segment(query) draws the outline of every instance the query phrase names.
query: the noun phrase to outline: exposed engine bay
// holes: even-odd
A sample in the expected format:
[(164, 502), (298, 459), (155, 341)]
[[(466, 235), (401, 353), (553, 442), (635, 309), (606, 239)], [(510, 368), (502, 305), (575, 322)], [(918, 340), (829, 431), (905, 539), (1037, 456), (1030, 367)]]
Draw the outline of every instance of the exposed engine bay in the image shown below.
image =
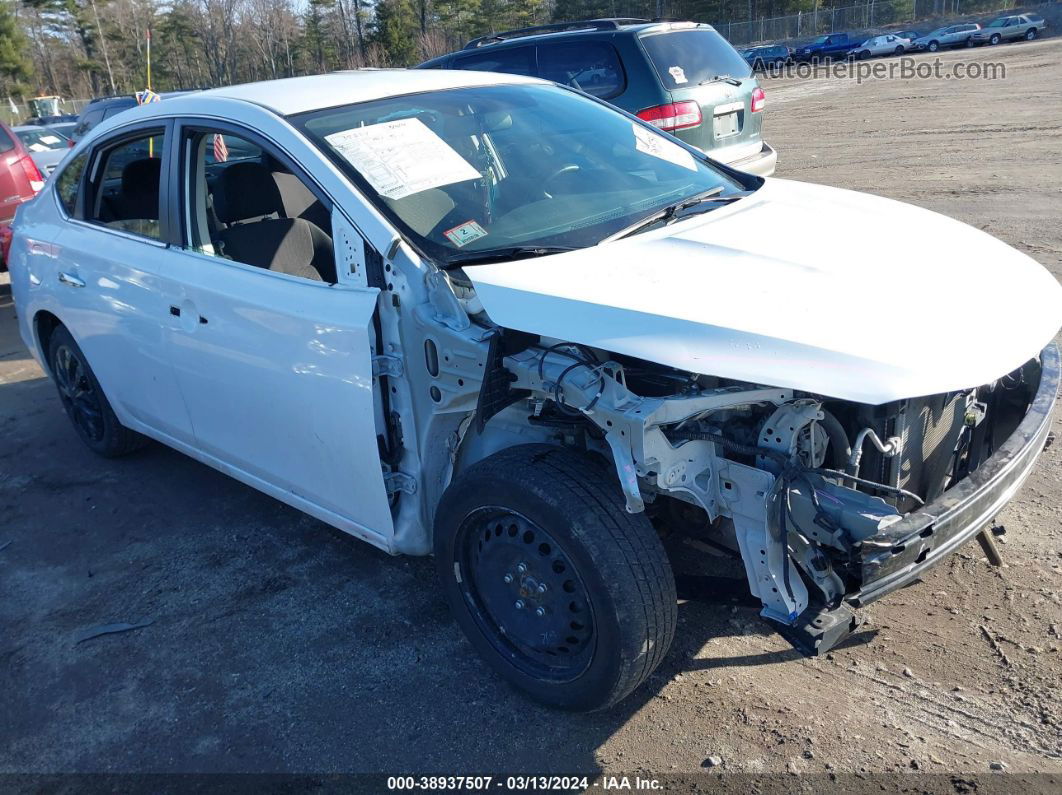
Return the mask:
[(485, 377), (474, 421), (478, 429), (525, 434), (528, 428), (556, 443), (598, 453), (613, 464), (630, 513), (647, 511), (651, 517), (687, 516), (683, 530), (740, 556), (751, 592), (763, 603), (762, 612), (797, 646), (810, 653), (822, 652), (842, 639), (857, 626), (851, 607), (871, 600), (858, 598), (869, 570), (864, 551), (898, 546), (888, 533), (972, 473), (1009, 437), (1024, 417), (1040, 383), (1040, 361), (1034, 360), (994, 383), (961, 391), (870, 406), (799, 392), (692, 374), (597, 349), (511, 332), (498, 332), (491, 338)]

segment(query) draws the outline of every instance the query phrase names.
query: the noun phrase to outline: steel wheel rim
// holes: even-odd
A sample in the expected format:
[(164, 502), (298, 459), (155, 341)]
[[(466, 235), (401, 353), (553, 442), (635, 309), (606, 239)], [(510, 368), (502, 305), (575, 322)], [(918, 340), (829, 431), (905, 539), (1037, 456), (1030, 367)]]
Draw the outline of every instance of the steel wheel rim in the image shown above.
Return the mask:
[(585, 672), (593, 659), (597, 636), (593, 610), (585, 584), (571, 558), (547, 531), (517, 512), (501, 507), (482, 507), (466, 516), (458, 530), (455, 552), (460, 568), (459, 588), (474, 620), (492, 647), (519, 670), (538, 679), (560, 682), (572, 681)]
[(84, 364), (76, 353), (66, 345), (61, 345), (56, 352), (54, 364), (54, 373), (61, 400), (79, 432), (86, 438), (94, 442), (100, 441), (104, 435), (104, 429), (102, 405)]

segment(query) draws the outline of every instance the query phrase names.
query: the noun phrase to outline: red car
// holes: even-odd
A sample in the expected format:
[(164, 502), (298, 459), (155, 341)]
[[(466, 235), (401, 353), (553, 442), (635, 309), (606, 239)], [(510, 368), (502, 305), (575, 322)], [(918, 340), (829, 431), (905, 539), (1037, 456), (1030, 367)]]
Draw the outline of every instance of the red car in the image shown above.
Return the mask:
[(6, 270), (7, 256), (11, 238), (10, 225), (17, 209), (22, 203), (34, 197), (44, 184), (44, 178), (25, 147), (15, 133), (5, 124), (0, 121), (0, 249), (2, 256), (0, 263), (0, 270)]

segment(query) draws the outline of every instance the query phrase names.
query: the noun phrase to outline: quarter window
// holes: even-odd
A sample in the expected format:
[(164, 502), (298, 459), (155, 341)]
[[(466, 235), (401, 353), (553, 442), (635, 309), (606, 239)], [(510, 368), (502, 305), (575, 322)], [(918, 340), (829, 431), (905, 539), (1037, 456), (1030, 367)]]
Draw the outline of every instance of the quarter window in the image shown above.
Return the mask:
[(86, 209), (86, 220), (114, 229), (157, 240), (162, 240), (159, 216), (161, 176), (165, 137), (159, 129), (125, 141), (107, 150), (101, 155), (94, 172), (93, 183), (94, 191), (92, 205)]
[(283, 159), (245, 138), (217, 130), (198, 129), (184, 138), (186, 194), (190, 199), (185, 213), (189, 247), (200, 253), (302, 278), (333, 283), (337, 282), (331, 235), (330, 211), (303, 178), (288, 168)]
[(6, 131), (0, 128), (0, 154), (9, 151), (14, 148), (15, 144), (10, 135), (8, 135)]
[(465, 56), (456, 60), (455, 67), (459, 69), (507, 73), (528, 76), (536, 76), (534, 52), (533, 47), (520, 47), (492, 52), (486, 52)]
[(78, 196), (84, 171), (88, 158), (87, 154), (81, 154), (75, 158), (63, 168), (62, 172), (57, 176), (55, 186), (56, 193), (61, 205), (68, 216), (74, 216), (76, 209)]
[(622, 68), (613, 47), (605, 43), (584, 41), (577, 43), (542, 44), (538, 49), (539, 74), (543, 78), (574, 87), (600, 98), (609, 98), (623, 91), (624, 83)]

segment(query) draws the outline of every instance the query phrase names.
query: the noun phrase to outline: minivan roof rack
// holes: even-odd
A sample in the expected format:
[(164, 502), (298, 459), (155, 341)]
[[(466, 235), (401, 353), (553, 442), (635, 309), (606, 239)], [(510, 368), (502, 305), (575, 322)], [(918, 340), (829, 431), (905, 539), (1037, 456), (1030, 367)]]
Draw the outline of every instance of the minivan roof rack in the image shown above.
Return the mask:
[(584, 30), (618, 30), (622, 25), (641, 24), (649, 23), (649, 20), (638, 18), (602, 18), (573, 22), (565, 22), (540, 25), (489, 34), (472, 40), (465, 45), (464, 49), (474, 49), (489, 44), (497, 43), (510, 39), (547, 33)]

